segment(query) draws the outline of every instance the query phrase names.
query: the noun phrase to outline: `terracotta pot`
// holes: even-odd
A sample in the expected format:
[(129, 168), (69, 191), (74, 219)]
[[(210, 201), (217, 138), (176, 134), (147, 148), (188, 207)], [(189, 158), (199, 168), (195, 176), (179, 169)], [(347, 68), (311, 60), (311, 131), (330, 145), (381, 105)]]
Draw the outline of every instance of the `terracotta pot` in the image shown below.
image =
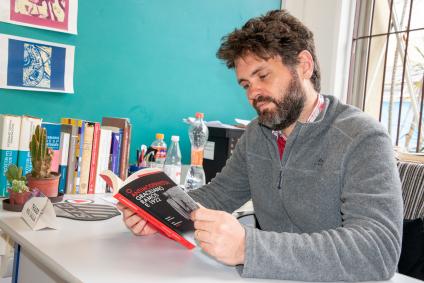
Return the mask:
[(23, 205), (28, 200), (31, 195), (31, 192), (27, 192), (19, 193), (15, 192), (10, 189), (8, 189), (9, 195), (9, 201), (11, 205)]
[(43, 178), (39, 179), (37, 178), (33, 178), (30, 173), (26, 175), (28, 184), (29, 189), (35, 189), (35, 188), (42, 192), (45, 196), (50, 197), (57, 197), (58, 195), (58, 190), (60, 175), (59, 173), (52, 172), (52, 177), (48, 178)]

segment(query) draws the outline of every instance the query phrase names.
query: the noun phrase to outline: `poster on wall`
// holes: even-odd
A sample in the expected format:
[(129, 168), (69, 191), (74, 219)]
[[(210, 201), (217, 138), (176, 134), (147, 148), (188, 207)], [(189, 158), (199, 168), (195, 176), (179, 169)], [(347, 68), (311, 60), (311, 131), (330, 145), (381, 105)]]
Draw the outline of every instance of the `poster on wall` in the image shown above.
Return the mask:
[(0, 88), (38, 91), (74, 93), (73, 83), (74, 63), (74, 56), (75, 50), (74, 46), (42, 41), (3, 34), (0, 34)]
[(77, 22), (78, 0), (0, 0), (0, 21), (21, 25), (69, 33), (77, 34)]

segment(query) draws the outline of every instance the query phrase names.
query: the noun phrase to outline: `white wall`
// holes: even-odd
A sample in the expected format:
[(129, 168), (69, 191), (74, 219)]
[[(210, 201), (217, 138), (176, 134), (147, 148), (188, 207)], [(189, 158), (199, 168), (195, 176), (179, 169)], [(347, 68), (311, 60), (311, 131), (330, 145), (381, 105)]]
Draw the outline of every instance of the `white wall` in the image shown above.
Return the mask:
[(282, 7), (287, 9), (293, 15), (302, 21), (314, 34), (317, 56), (320, 64), (321, 72), (321, 92), (325, 94), (331, 94), (345, 101), (347, 93), (348, 74), (350, 61), (351, 46), (355, 8), (356, 0), (282, 0)]

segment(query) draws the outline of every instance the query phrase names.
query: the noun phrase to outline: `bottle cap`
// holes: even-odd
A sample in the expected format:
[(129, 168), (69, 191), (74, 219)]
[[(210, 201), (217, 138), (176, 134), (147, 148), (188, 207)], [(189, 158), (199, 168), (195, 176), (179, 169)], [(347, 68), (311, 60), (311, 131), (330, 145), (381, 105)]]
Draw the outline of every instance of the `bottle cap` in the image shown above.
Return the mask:
[(180, 137), (178, 136), (173, 135), (171, 138), (171, 141), (174, 142), (179, 142)]
[(204, 118), (204, 113), (198, 112), (197, 112), (195, 116), (197, 118)]
[(156, 135), (156, 139), (164, 139), (164, 134), (160, 133), (157, 133)]

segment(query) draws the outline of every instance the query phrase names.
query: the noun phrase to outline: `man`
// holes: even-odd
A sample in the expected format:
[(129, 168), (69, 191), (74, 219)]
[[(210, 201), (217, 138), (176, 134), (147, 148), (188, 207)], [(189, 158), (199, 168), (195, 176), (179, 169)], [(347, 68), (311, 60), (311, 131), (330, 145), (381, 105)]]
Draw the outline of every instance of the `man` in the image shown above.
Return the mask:
[[(225, 167), (209, 184), (189, 194), (204, 207), (191, 213), (196, 229), (195, 236), (204, 251), (223, 263), (236, 266), (242, 276), (310, 281), (342, 281), (384, 280), (394, 276), (401, 248), (402, 206), (400, 183), (389, 136), (379, 123), (357, 109), (343, 104), (334, 97), (320, 94), (320, 74), (311, 31), (286, 11), (278, 10), (248, 21), (241, 29), (237, 29), (224, 38), (217, 56), (225, 61), (229, 68), (234, 68), (240, 85), (245, 89), (248, 100), (258, 113), (258, 118), (250, 123)], [(229, 214), (251, 198), (260, 229), (243, 226)], [(154, 232), (150, 225), (120, 205), (127, 226), (137, 235), (146, 235)]]

